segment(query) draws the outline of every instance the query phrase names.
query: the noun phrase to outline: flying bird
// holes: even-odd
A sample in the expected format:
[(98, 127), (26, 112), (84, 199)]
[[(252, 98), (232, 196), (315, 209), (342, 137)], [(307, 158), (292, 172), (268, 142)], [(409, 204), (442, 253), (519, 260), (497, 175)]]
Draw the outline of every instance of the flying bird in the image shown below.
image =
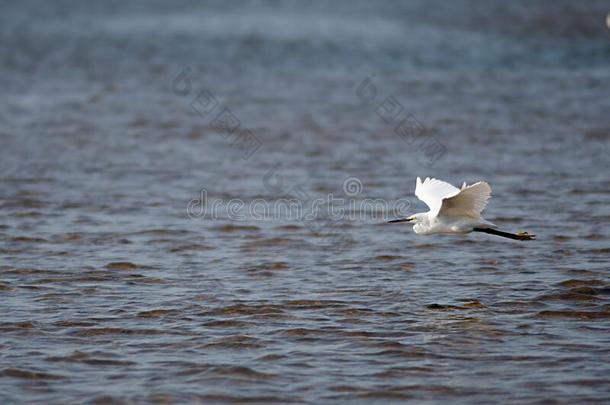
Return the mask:
[(486, 182), (480, 181), (470, 185), (463, 184), (461, 190), (446, 182), (432, 178), (427, 178), (423, 181), (418, 177), (416, 183), (415, 195), (429, 207), (430, 211), (415, 214), (408, 217), (389, 221), (389, 223), (409, 222), (414, 224), (413, 228), (414, 232), (421, 235), (440, 234), (464, 234), (472, 232), (481, 232), (517, 240), (532, 240), (536, 237), (526, 232), (511, 233), (498, 230), (496, 225), (482, 218), (481, 213), (491, 195), (491, 188)]

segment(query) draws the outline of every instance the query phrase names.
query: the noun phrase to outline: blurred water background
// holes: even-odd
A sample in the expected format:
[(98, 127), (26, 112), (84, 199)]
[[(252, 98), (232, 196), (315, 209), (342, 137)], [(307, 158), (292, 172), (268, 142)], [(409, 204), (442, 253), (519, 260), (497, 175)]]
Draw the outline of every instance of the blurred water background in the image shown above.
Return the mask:
[[(610, 148), (610, 32), (606, 26), (607, 1), (283, 2), (110, 1), (59, 1), (2, 2), (0, 15), (0, 399), (2, 403), (245, 402), (305, 403), (417, 401), (557, 403), (610, 400), (609, 156)], [(388, 226), (379, 218), (286, 218), (233, 220), (230, 215), (204, 216), (196, 208), (203, 189), (208, 199), (271, 202), (289, 195), (305, 201), (329, 195), (354, 198), (411, 199), (410, 214), (426, 208), (412, 196), (416, 176), (433, 176), (453, 182), (488, 180), (495, 193), (486, 211), (487, 218), (508, 230), (528, 230), (539, 239), (526, 244), (486, 235), (417, 237), (408, 226)], [(345, 190), (345, 179), (356, 179), (357, 189)]]

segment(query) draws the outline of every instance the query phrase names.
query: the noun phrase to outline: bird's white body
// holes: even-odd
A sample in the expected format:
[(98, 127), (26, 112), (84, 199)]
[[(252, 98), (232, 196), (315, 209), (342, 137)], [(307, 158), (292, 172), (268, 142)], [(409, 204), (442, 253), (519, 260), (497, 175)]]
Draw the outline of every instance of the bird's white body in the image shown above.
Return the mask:
[(464, 183), (461, 189), (440, 180), (427, 178), (423, 182), (417, 177), (415, 195), (429, 206), (430, 211), (416, 214), (410, 217), (410, 222), (415, 222), (413, 228), (415, 233), (425, 235), (443, 233), (451, 234), (472, 232), (475, 227), (483, 229), (496, 228), (494, 224), (484, 219), (480, 215), (491, 195), (491, 187), (485, 182), (478, 182), (468, 186)]
[(415, 195), (429, 207), (429, 211), (412, 215), (407, 218), (388, 221), (392, 223), (401, 222), (408, 222), (414, 224), (413, 228), (416, 233), (421, 235), (440, 234), (463, 234), (475, 231), (486, 233), (517, 240), (534, 240), (536, 235), (531, 235), (526, 232), (510, 233), (498, 230), (496, 225), (482, 218), (481, 213), (491, 195), (491, 187), (485, 182), (478, 182), (471, 185), (464, 183), (460, 189), (446, 182), (432, 178), (426, 178), (423, 183), (418, 176), (416, 184)]
[(413, 227), (414, 232), (418, 234), (425, 235), (444, 233), (444, 234), (467, 233), (472, 232), (474, 228), (496, 228), (496, 225), (482, 218), (477, 219), (473, 218), (445, 217), (431, 215), (430, 211), (425, 213), (415, 214), (418, 218)]

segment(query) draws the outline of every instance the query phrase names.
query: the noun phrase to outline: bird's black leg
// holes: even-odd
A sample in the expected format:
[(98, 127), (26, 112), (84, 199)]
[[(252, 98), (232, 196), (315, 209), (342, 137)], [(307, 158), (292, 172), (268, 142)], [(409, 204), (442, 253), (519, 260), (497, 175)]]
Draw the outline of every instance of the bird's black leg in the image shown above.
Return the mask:
[(481, 232), (495, 235), (521, 241), (528, 240), (534, 240), (536, 235), (531, 235), (526, 232), (513, 233), (505, 232), (490, 228), (474, 228), (473, 231), (476, 232)]

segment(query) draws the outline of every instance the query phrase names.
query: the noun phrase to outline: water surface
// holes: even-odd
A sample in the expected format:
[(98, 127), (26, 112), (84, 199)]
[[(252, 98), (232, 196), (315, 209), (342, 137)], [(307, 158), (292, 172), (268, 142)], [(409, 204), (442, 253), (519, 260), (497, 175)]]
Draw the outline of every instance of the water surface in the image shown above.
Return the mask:
[[(204, 2), (22, 2), (4, 6), (1, 14), (0, 179), (0, 399), (5, 403), (237, 402), (280, 403), (399, 402), (410, 399), (425, 402), (590, 402), (610, 399), (610, 322), (609, 233), (610, 45), (603, 2), (427, 2), (240, 3)], [(228, 214), (205, 218), (186, 208), (205, 189), (209, 200), (273, 201), (295, 195), (304, 202), (328, 196), (396, 200), (410, 197), (410, 213), (426, 208), (412, 196), (416, 176), (434, 176), (458, 184), (486, 179), (494, 191), (486, 217), (509, 231), (526, 230), (537, 235), (537, 242), (522, 243), (486, 235), (417, 237), (407, 226), (387, 226), (378, 218), (317, 219), (311, 223), (294, 218), (232, 220)], [(225, 106), (261, 144), (235, 142), (213, 119)], [(395, 133), (396, 122), (383, 118), (389, 107), (422, 125), (418, 142)], [(363, 187), (347, 197), (343, 184), (355, 177)], [(440, 143), (443, 154), (428, 153), (419, 141)], [(211, 99), (218, 103), (213, 116), (200, 113)]]

